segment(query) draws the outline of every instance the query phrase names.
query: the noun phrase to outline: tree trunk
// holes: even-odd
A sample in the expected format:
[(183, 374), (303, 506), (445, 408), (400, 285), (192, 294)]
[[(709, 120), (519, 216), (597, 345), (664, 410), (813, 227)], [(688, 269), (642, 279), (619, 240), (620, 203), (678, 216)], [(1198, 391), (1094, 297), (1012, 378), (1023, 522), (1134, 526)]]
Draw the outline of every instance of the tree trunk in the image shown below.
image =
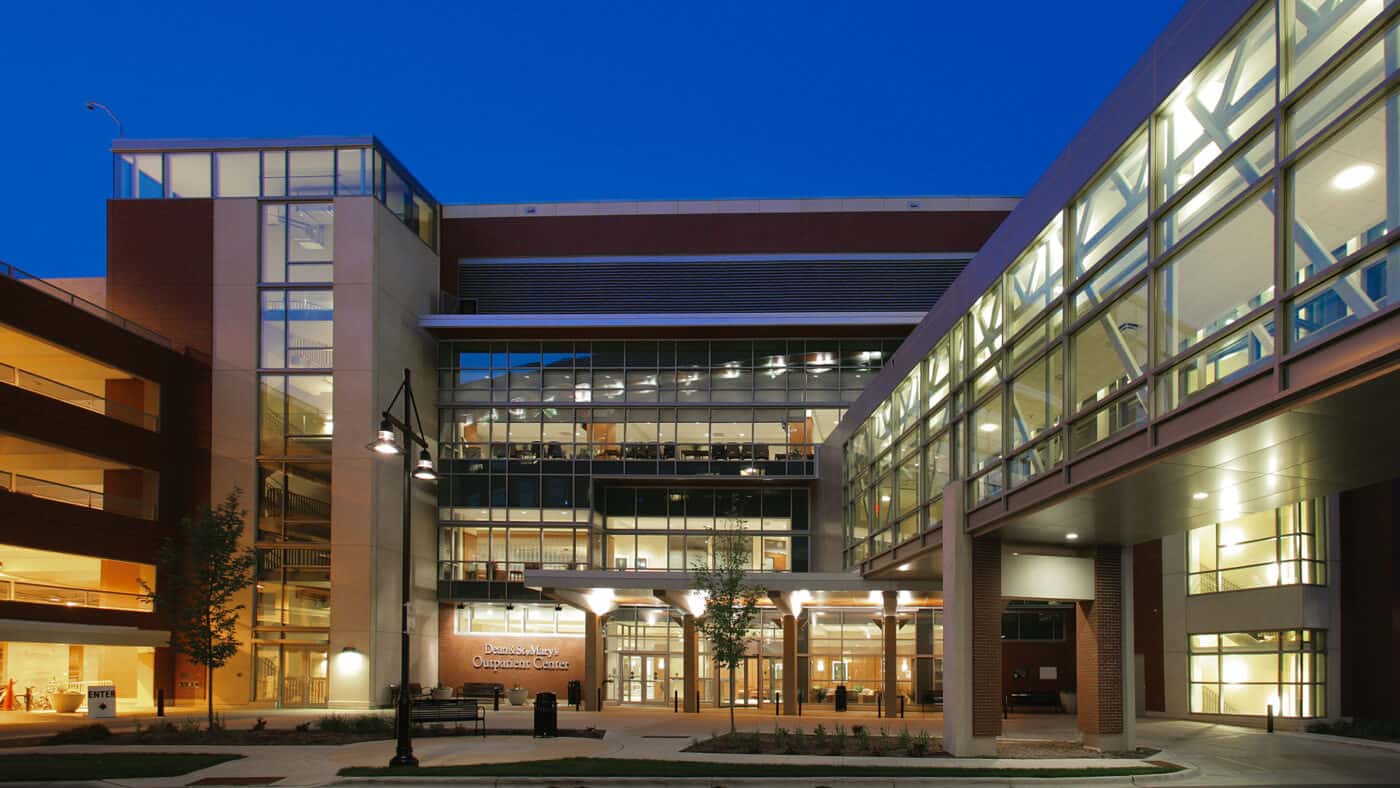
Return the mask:
[(728, 668), (730, 689), (729, 698), (729, 707), (731, 722), (731, 734), (736, 734), (735, 713), (735, 699), (736, 695), (735, 678), (735, 667), (732, 663)]
[(212, 732), (214, 725), (213, 694), (213, 670), (212, 666), (206, 666), (206, 687), (208, 722), (208, 730)]

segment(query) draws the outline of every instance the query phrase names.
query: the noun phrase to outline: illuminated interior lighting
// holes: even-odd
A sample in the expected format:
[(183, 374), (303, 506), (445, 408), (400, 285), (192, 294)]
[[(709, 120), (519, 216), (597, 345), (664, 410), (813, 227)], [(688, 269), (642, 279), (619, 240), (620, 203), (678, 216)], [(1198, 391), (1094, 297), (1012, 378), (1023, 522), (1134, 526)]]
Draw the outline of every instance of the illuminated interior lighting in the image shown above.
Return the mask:
[(984, 432), (994, 432), (999, 430), (999, 424), (987, 422), (979, 425), (979, 429)]
[(1334, 176), (1331, 182), (1333, 187), (1339, 190), (1348, 191), (1359, 188), (1372, 180), (1376, 173), (1376, 168), (1368, 164), (1358, 164), (1343, 169)]
[(1196, 492), (1191, 495), (1194, 500), (1203, 500), (1207, 498), (1209, 494), (1205, 492)]
[(1065, 534), (1066, 540), (1072, 541), (1077, 540), (1080, 536), (1076, 533), (1073, 532)]
[(898, 566), (898, 571), (905, 572), (911, 571), (913, 567), (911, 563), (906, 563)]

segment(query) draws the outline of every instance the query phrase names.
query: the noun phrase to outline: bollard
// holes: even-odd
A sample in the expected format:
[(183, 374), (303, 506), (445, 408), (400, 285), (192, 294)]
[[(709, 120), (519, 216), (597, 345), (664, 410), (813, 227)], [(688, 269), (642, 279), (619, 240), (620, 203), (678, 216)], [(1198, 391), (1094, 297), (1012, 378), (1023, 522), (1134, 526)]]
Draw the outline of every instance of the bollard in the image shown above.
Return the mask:
[(904, 718), (905, 714), (905, 696), (901, 695), (900, 698), (900, 709), (899, 714), (900, 718)]
[(780, 714), (781, 700), (781, 692), (775, 692), (774, 709), (775, 717)]
[(882, 706), (883, 692), (877, 693), (877, 718), (882, 717)]
[(156, 717), (165, 717), (165, 692), (164, 688), (159, 688), (157, 692), (157, 708)]
[(498, 686), (493, 688), (493, 711), (500, 711), (500, 687)]
[(33, 700), (32, 687), (28, 687), (25, 691), (24, 699), (25, 709), (26, 712), (32, 711), (32, 704)]
[(1272, 734), (1274, 731), (1274, 711), (1273, 704), (1271, 703), (1266, 705), (1266, 732)]
[(799, 717), (802, 716), (802, 710), (803, 704), (805, 697), (805, 692), (799, 689), (797, 700), (797, 714)]
[(673, 713), (679, 713), (679, 691), (674, 691), (674, 706)]
[(696, 694), (695, 713), (700, 713), (701, 703), (701, 691), (697, 689)]
[(601, 686), (597, 688), (596, 694), (597, 700), (596, 711), (601, 712), (603, 703), (603, 689)]

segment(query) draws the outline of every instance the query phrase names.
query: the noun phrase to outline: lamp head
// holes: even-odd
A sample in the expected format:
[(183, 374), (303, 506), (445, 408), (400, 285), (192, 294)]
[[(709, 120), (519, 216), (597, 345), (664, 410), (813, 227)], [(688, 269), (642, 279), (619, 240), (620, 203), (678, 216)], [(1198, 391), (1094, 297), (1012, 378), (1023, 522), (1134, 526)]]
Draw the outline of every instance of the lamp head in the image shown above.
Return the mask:
[(400, 454), (402, 450), (398, 442), (391, 423), (386, 418), (381, 420), (377, 433), (376, 440), (368, 447), (377, 453), (388, 455)]
[(412, 475), (417, 479), (427, 481), (432, 481), (438, 478), (434, 470), (432, 461), (428, 451), (425, 449), (420, 451), (419, 457)]

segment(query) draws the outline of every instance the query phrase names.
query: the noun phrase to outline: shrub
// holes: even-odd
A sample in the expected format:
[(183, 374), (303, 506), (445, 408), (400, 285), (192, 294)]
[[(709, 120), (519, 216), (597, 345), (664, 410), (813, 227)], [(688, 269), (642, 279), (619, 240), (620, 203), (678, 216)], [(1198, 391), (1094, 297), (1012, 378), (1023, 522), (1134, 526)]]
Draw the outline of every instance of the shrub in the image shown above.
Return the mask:
[(926, 731), (921, 730), (913, 739), (908, 749), (909, 756), (920, 757), (927, 755), (930, 751), (931, 743), (930, 737)]
[(898, 749), (906, 753), (910, 752), (913, 739), (907, 728), (901, 730), (897, 738), (897, 745)]
[(59, 732), (49, 737), (46, 743), (55, 745), (62, 744), (79, 744), (99, 742), (106, 740), (112, 735), (110, 731), (104, 724), (96, 723)]
[(313, 723), (309, 722), (305, 722), (297, 724), (294, 729), (298, 732), (309, 732)]
[(876, 750), (872, 747), (872, 740), (867, 726), (855, 726), (854, 729), (856, 737), (857, 750), (860, 752), (875, 754)]
[(349, 733), (365, 735), (383, 735), (388, 736), (394, 734), (394, 723), (391, 718), (374, 715), (363, 715), (352, 717), (348, 717), (332, 714), (321, 718), (316, 724), (317, 728), (324, 732), (339, 733)]
[(814, 730), (815, 745), (820, 750), (826, 750), (828, 742), (827, 732), (824, 725), (819, 723)]
[(843, 754), (846, 748), (847, 732), (843, 725), (837, 723), (834, 727), (834, 734), (831, 740), (829, 750), (830, 754)]
[(774, 732), (774, 745), (777, 750), (786, 751), (788, 744), (788, 733), (787, 729), (775, 725)]
[(763, 749), (762, 744), (762, 738), (760, 733), (755, 731), (752, 735), (746, 738), (747, 752), (754, 754), (762, 753)]
[(252, 731), (262, 731), (266, 729), (268, 723), (266, 719), (259, 716), (251, 728)]

